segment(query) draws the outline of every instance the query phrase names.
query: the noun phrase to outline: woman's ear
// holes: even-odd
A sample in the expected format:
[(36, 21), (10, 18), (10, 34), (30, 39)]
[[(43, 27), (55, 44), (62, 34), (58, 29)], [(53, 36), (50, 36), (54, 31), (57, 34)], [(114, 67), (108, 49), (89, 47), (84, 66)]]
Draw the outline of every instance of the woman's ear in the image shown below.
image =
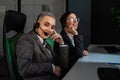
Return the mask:
[(66, 23), (64, 21), (63, 24), (64, 28), (66, 25)]

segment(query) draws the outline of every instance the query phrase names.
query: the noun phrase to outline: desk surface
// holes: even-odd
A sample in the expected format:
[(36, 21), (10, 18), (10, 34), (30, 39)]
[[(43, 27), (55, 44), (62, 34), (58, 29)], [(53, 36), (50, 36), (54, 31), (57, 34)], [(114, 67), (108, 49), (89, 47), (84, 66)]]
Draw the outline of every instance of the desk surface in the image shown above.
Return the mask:
[(92, 62), (105, 63), (116, 63), (120, 64), (120, 55), (113, 54), (101, 53), (89, 53), (89, 56), (84, 56), (84, 57), (79, 59), (78, 61), (83, 62)]
[(89, 56), (84, 56), (84, 57), (79, 59), (71, 69), (62, 80), (99, 80), (97, 73), (97, 69), (100, 67), (116, 67), (114, 68), (118, 67), (118, 66), (106, 64), (107, 63), (111, 63), (120, 64), (120, 55), (110, 54), (96, 53), (90, 53)]

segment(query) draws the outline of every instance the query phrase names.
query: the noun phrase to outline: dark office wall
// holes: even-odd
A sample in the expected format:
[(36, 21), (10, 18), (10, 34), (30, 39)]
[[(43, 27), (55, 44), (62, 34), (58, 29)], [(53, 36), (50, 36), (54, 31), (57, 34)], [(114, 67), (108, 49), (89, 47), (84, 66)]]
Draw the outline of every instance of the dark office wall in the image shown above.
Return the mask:
[(107, 45), (120, 45), (120, 37), (118, 37), (120, 34), (120, 17), (119, 19), (120, 15), (120, 0), (92, 0), (92, 16), (91, 25), (92, 23), (91, 27), (92, 25), (91, 30), (91, 42), (92, 44)]
[(67, 11), (75, 11), (80, 19), (79, 27), (80, 31), (80, 34), (83, 34), (84, 36), (85, 41), (86, 45), (89, 45), (90, 41), (90, 35), (91, 31), (90, 33), (91, 21), (91, 0), (67, 0)]

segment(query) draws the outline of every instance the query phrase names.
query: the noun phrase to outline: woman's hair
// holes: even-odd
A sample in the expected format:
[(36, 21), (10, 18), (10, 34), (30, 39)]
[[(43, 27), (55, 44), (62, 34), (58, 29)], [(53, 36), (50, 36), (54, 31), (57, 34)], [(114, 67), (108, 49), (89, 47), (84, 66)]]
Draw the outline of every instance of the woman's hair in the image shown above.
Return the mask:
[(36, 21), (33, 26), (33, 30), (36, 31), (34, 30), (40, 26), (40, 23), (37, 22), (42, 19), (44, 18), (42, 17), (49, 16), (56, 20), (54, 15), (50, 12), (42, 12), (44, 13), (40, 13), (37, 18)]
[(67, 12), (62, 15), (60, 19), (60, 22), (62, 26), (62, 28), (63, 30), (66, 25), (66, 20), (68, 16), (72, 13), (76, 15), (77, 14), (73, 11), (69, 11), (71, 12)]
[(49, 16), (55, 19), (56, 19), (54, 15), (50, 12), (42, 12), (44, 13), (40, 13), (37, 18), (36, 21), (37, 23), (37, 21), (42, 19), (44, 16)]

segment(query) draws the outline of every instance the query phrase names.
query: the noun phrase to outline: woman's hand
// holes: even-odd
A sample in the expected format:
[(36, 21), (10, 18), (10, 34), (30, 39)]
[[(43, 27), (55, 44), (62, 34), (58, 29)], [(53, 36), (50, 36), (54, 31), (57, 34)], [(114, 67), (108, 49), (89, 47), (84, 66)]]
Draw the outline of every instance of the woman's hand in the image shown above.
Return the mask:
[(68, 27), (66, 27), (66, 31), (67, 31), (72, 34), (74, 35), (78, 35), (78, 31), (72, 26)]
[(54, 74), (58, 76), (62, 75), (61, 74), (61, 68), (59, 66), (55, 66), (55, 69)]
[(62, 45), (63, 43), (64, 45), (64, 42), (61, 35), (59, 34), (54, 30), (52, 36), (51, 34), (51, 39), (56, 42), (57, 42)]
[(83, 53), (84, 56), (88, 56), (89, 54), (87, 50), (84, 50)]
[(70, 32), (74, 35), (78, 35), (78, 34), (77, 30), (73, 27), (71, 27)]

